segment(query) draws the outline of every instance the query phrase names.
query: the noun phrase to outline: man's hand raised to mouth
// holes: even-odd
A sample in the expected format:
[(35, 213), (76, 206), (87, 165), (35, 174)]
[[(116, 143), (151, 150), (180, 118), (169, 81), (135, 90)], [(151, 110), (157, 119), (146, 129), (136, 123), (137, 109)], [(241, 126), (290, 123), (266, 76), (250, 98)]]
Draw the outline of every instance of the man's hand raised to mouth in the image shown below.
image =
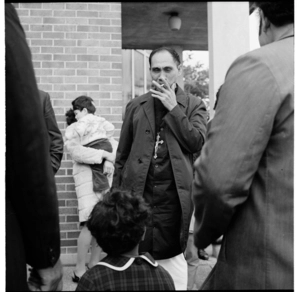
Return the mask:
[(153, 80), (152, 83), (157, 87), (155, 88), (160, 88), (161, 91), (150, 89), (151, 93), (152, 91), (152, 96), (159, 99), (168, 110), (171, 111), (177, 104), (176, 95), (175, 93), (176, 83), (174, 83), (170, 86), (165, 80), (161, 79), (160, 79), (163, 83), (161, 86), (157, 81)]

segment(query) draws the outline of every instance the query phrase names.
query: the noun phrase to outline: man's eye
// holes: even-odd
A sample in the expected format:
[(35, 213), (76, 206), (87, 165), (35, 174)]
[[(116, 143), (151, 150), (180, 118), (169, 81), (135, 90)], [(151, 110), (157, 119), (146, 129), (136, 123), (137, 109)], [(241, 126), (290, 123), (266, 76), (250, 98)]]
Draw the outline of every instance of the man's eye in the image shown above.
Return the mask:
[(160, 72), (160, 69), (152, 69), (153, 72), (156, 73)]

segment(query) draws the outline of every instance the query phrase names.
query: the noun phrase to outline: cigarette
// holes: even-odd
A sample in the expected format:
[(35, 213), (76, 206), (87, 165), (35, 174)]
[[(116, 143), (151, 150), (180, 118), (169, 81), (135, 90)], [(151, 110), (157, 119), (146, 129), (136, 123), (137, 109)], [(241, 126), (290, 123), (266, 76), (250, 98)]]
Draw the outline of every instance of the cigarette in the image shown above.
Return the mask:
[(153, 85), (151, 86), (155, 89), (159, 89), (164, 88), (165, 84), (161, 84), (157, 82), (158, 85), (151, 84)]

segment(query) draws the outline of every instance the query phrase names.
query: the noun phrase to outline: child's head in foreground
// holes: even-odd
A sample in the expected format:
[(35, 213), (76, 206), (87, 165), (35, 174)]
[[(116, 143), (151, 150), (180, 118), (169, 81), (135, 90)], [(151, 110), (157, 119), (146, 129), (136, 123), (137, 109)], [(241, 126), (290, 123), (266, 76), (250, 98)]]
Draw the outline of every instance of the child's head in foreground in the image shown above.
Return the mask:
[(138, 245), (141, 240), (145, 230), (145, 228), (149, 213), (147, 205), (144, 200), (140, 195), (134, 194), (128, 191), (120, 190), (115, 189), (103, 195), (103, 200), (98, 202), (95, 206), (87, 222), (87, 226), (91, 233), (95, 238), (99, 246), (109, 255), (117, 256), (132, 250)]

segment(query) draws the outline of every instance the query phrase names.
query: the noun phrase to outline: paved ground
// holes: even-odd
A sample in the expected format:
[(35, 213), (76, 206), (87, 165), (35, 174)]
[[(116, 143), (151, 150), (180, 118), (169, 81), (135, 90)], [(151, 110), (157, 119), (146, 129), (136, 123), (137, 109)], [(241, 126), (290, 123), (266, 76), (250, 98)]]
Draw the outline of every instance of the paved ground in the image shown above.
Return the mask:
[[(195, 265), (193, 270), (194, 284), (191, 290), (198, 290), (202, 284), (213, 267), (216, 261), (216, 257), (209, 257), (211, 258), (207, 261), (199, 260)], [(63, 287), (63, 291), (74, 291), (76, 290), (77, 284), (72, 282), (71, 276), (72, 277), (75, 266), (64, 266)]]
[(64, 272), (63, 281), (63, 291), (75, 291), (77, 286), (77, 283), (73, 283), (72, 280), (73, 272), (75, 268), (75, 266), (64, 266), (63, 268)]
[(199, 290), (201, 286), (214, 266), (216, 262), (216, 258), (214, 257), (210, 257), (208, 261), (200, 260), (198, 260), (196, 264), (193, 266), (189, 265), (189, 278), (190, 276), (188, 287), (189, 285), (188, 290)]

